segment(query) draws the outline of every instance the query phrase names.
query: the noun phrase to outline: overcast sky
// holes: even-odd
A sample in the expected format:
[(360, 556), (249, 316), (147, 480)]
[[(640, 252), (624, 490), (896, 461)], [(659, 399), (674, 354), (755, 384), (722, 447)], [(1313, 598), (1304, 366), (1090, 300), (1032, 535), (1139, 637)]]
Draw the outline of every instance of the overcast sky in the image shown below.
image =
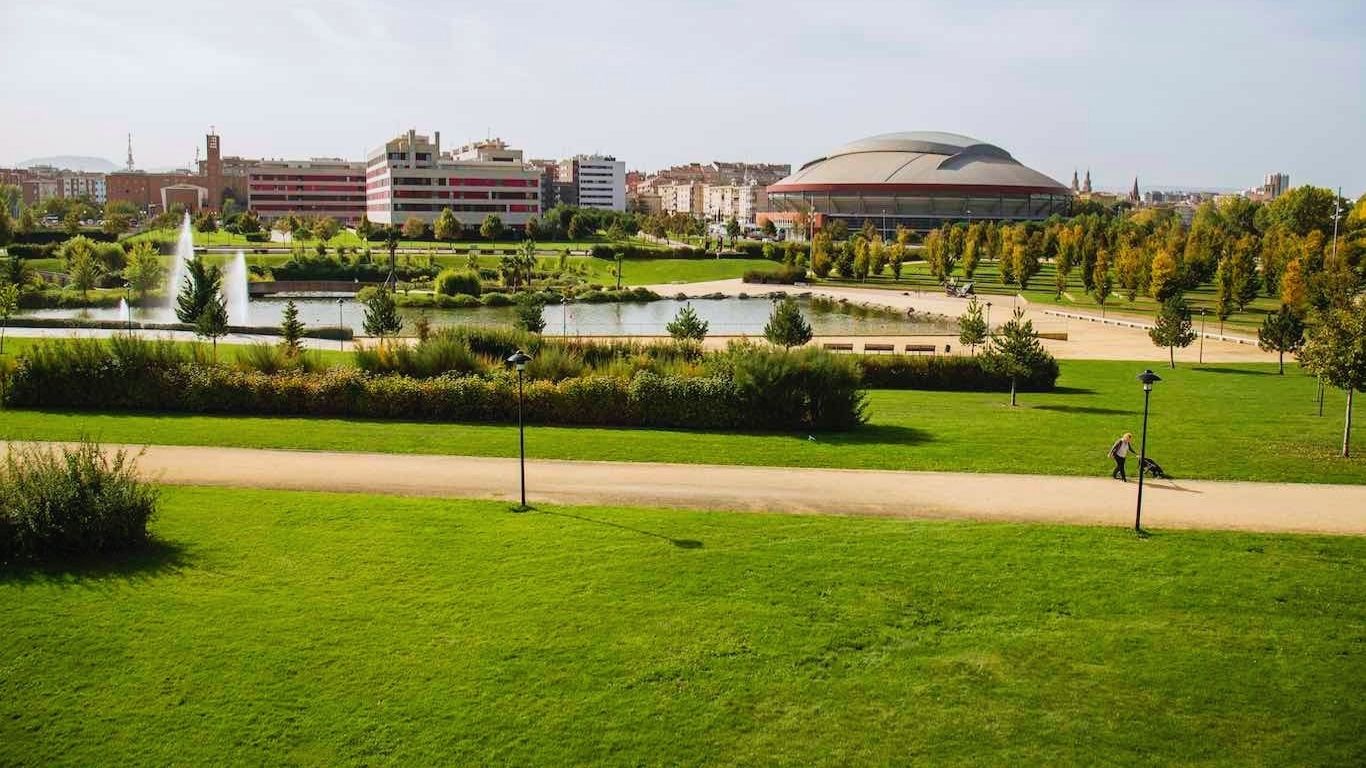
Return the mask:
[(865, 2), (858, 0), (711, 2), (445, 2), (437, 0), (206, 3), (72, 0), (0, 1), (0, 164), (55, 154), (96, 155), (122, 164), (129, 131), (140, 167), (188, 165), (210, 124), (218, 126), (225, 154), (280, 157), (339, 156), (354, 158), (407, 127), (441, 131), (444, 145), (495, 134), (537, 158), (600, 150), (638, 169), (717, 159), (800, 163), (854, 138), (900, 130), (946, 130), (988, 140), (1064, 183), (1089, 165), (1098, 188), (1127, 188), (1136, 174), (1142, 184), (1247, 188), (1273, 170), (1289, 172), (1294, 184), (1342, 185), (1353, 197), (1366, 190), (1366, 2), (1344, 2)]

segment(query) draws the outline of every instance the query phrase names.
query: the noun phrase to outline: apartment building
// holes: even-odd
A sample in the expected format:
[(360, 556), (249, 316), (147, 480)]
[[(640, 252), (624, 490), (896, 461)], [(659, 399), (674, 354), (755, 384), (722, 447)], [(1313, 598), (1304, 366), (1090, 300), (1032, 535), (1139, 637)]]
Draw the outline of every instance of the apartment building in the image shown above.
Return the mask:
[(523, 161), (522, 151), (508, 148), (503, 141), (495, 139), (472, 143), (443, 154), (439, 131), (429, 137), (410, 130), (370, 152), (365, 165), (365, 191), (367, 215), (371, 221), (384, 224), (401, 224), (412, 216), (430, 224), (448, 207), (465, 227), (476, 227), (490, 214), (497, 214), (507, 226), (519, 227), (540, 214), (541, 170)]
[(580, 155), (560, 162), (559, 180), (574, 183), (577, 203), (581, 207), (620, 211), (624, 211), (626, 207), (626, 176), (625, 163), (611, 156), (593, 155)]
[(103, 205), (106, 201), (106, 178), (104, 173), (64, 171), (58, 176), (61, 187), (60, 197), (69, 198), (87, 198), (96, 203)]
[(752, 183), (747, 184), (709, 185), (703, 189), (702, 215), (709, 221), (724, 222), (733, 218), (742, 224), (754, 224), (756, 213), (766, 208), (767, 196), (763, 185)]
[(653, 186), (653, 192), (660, 197), (660, 210), (666, 213), (684, 213), (696, 216), (702, 216), (704, 211), (704, 194), (705, 185), (699, 182), (681, 182), (683, 183), (657, 184)]
[(366, 211), (366, 164), (333, 158), (316, 158), (305, 161), (273, 160), (256, 161), (246, 169), (247, 206), (265, 222), (289, 213), (305, 216), (329, 216), (347, 224), (355, 224)]

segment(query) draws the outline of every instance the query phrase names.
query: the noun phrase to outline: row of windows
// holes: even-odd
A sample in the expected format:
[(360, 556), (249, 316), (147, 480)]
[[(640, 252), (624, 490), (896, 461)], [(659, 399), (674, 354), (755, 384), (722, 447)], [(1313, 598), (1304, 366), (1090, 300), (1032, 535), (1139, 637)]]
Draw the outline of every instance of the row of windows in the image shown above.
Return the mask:
[(326, 196), (306, 195), (271, 194), (252, 194), (250, 200), (253, 205), (258, 201), (274, 201), (303, 200), (325, 202), (337, 201), (342, 202), (358, 202), (366, 200), (365, 195), (330, 195)]
[(252, 184), (248, 187), (253, 194), (258, 191), (267, 192), (279, 191), (332, 192), (345, 192), (360, 191), (364, 188), (362, 185), (352, 184), (321, 185), (315, 184)]
[(250, 209), (261, 212), (277, 211), (282, 212), (294, 212), (321, 211), (359, 214), (359, 211), (363, 210), (363, 206), (328, 206), (313, 204), (292, 205), (286, 204), (269, 203), (260, 205), (253, 204)]
[(421, 190), (397, 190), (392, 193), (394, 197), (403, 198), (467, 199), (482, 200), (494, 199), (499, 200), (538, 200), (538, 192), (507, 192), (495, 191), (491, 192), (475, 191), (451, 191), (437, 190), (433, 191)]
[(361, 176), (343, 175), (301, 174), (264, 174), (252, 173), (249, 178), (251, 182), (262, 181), (315, 181), (361, 183), (365, 182), (365, 177)]
[(514, 205), (465, 203), (459, 204), (395, 203), (392, 208), (396, 211), (407, 212), (439, 212), (448, 208), (455, 212), (494, 213), (537, 213), (540, 207), (533, 205)]

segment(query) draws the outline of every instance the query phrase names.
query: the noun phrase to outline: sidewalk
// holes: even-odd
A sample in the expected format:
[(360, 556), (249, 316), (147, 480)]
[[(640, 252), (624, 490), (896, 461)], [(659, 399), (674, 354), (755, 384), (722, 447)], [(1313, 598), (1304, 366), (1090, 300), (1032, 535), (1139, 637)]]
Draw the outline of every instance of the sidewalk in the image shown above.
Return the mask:
[[(810, 514), (854, 514), (905, 518), (946, 517), (1132, 527), (1137, 485), (1104, 478), (1050, 476), (535, 460), (526, 464), (529, 503), (653, 506)], [(203, 447), (149, 446), (139, 465), (144, 474), (170, 484), (200, 485), (498, 499), (515, 503), (518, 492), (518, 463), (515, 459), (417, 455), (313, 452)], [(1145, 483), (1144, 527), (1366, 535), (1366, 486), (1156, 480)]]

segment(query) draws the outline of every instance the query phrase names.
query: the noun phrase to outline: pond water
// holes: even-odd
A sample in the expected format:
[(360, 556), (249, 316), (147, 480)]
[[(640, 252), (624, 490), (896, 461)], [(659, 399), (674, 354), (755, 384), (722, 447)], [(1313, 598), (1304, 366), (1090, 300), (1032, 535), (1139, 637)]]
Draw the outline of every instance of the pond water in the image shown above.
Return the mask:
[[(690, 303), (701, 318), (710, 324), (709, 335), (761, 335), (770, 315), (772, 304), (767, 298), (682, 300), (667, 299), (650, 302), (550, 305), (544, 309), (545, 334), (565, 334), (573, 336), (638, 336), (667, 335), (666, 325), (684, 304)], [(918, 317), (914, 320), (891, 317), (859, 317), (838, 312), (814, 310), (808, 301), (798, 300), (816, 335), (916, 335), (957, 334), (952, 326)], [(301, 320), (310, 327), (337, 326), (339, 322), (361, 333), (364, 308), (352, 298), (338, 298), (295, 297)], [(515, 316), (512, 306), (464, 309), (401, 309), (406, 320), (404, 332), (411, 332), (411, 320), (425, 313), (433, 325), (511, 325)], [(278, 326), (287, 300), (281, 297), (253, 298), (245, 305), (246, 320), (233, 314), (232, 325)], [(24, 311), (20, 316), (38, 318), (74, 318), (111, 321), (123, 320), (118, 308), (101, 309), (52, 309)], [(132, 321), (151, 322), (177, 322), (170, 308), (133, 308)]]

